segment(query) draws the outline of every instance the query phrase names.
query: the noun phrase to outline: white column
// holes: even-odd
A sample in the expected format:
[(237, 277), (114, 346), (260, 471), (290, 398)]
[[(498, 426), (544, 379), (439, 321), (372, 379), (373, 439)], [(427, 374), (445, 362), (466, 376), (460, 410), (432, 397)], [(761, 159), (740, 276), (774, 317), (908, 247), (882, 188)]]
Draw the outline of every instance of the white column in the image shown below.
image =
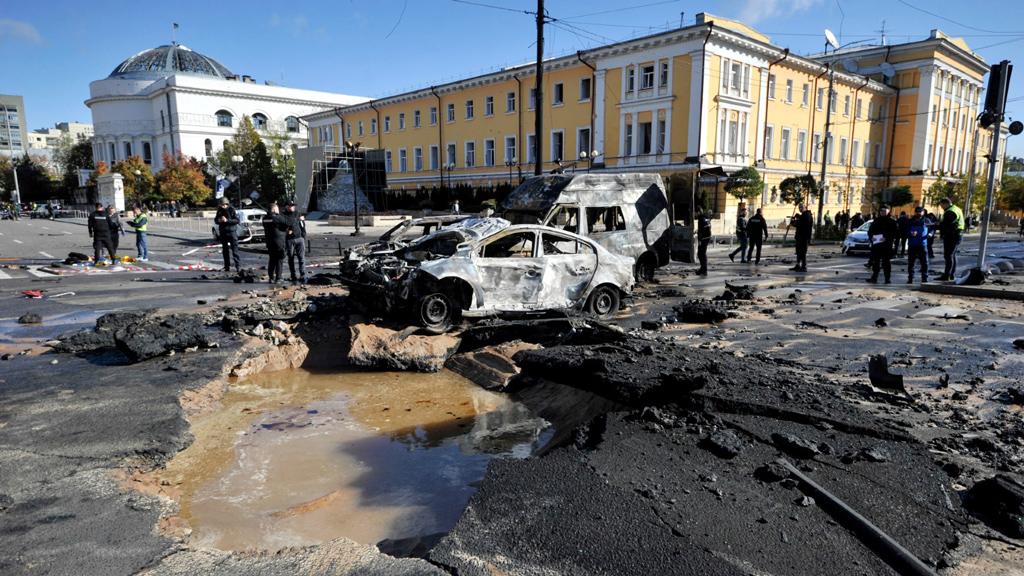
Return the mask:
[(768, 98), (767, 100), (768, 88), (768, 74), (767, 69), (764, 69), (758, 87), (758, 98), (756, 139), (754, 149), (754, 161), (765, 159), (764, 150), (765, 126), (765, 119), (767, 112)]
[[(925, 165), (927, 144), (933, 141), (935, 135), (931, 133), (932, 121), (932, 104), (935, 100), (933, 92), (935, 83), (938, 77), (938, 70), (933, 67), (922, 68), (918, 96), (917, 117), (924, 120), (916, 125), (911, 159), (911, 170), (927, 170), (932, 167)], [(940, 118), (935, 118), (936, 134), (941, 118), (941, 108), (937, 112)], [(933, 151), (933, 163), (935, 155)]]
[[(665, 108), (665, 122), (666, 128), (665, 133), (664, 150), (667, 157), (667, 161), (670, 165), (674, 161), (681, 161), (682, 157), (677, 159), (670, 153), (673, 151), (672, 142), (672, 106), (670, 105)], [(670, 87), (671, 85), (671, 64), (670, 66)]]
[(600, 152), (600, 159), (604, 162), (605, 152), (605, 129), (604, 125), (605, 117), (605, 82), (606, 70), (600, 69), (595, 72), (595, 84), (591, 98), (594, 98), (594, 133), (593, 137), (594, 149)]
[[(706, 123), (702, 123), (701, 119), (705, 117), (704, 110), (707, 103), (703, 102), (702, 95), (702, 78), (706, 79), (706, 84), (710, 84), (715, 81), (713, 76), (706, 74), (706, 69), (710, 60), (710, 55), (705, 54), (703, 50), (695, 50), (689, 54), (691, 58), (690, 98), (689, 107), (689, 113), (687, 143), (687, 156), (694, 156), (698, 154), (698, 149), (702, 152), (712, 152), (703, 145), (707, 131)], [(708, 85), (704, 85), (703, 94), (710, 92)]]

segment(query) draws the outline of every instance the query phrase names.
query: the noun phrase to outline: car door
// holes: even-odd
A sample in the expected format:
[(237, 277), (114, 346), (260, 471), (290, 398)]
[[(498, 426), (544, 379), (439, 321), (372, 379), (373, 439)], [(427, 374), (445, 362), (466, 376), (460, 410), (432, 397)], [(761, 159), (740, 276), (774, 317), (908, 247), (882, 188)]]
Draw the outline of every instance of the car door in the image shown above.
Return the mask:
[(544, 266), (536, 245), (537, 233), (533, 230), (520, 230), (500, 235), (487, 241), (474, 257), (478, 275), (480, 292), (479, 305), (480, 310), (505, 311), (526, 311), (536, 309), (541, 290)]
[[(627, 226), (626, 217), (623, 205), (613, 205), (609, 206), (587, 206), (585, 210), (587, 223), (587, 236), (608, 250), (616, 254), (627, 256), (636, 257), (642, 253), (644, 248), (639, 232), (631, 233)], [(626, 209), (636, 210), (629, 206), (625, 206)]]
[(591, 245), (577, 238), (565, 234), (543, 231), (541, 235), (541, 247), (544, 272), (538, 304), (542, 309), (555, 309), (572, 307), (579, 302), (596, 273), (597, 265), (596, 251)]

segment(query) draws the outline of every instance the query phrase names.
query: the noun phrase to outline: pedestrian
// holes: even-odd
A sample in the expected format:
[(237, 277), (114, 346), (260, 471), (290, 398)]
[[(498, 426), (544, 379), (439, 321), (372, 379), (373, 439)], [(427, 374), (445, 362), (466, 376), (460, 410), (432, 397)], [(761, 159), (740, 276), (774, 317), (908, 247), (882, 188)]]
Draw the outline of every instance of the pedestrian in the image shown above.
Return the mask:
[(830, 228), (834, 225), (832, 216), (830, 215), (830, 211), (826, 211), (824, 217), (824, 224), (826, 228)]
[(270, 211), (262, 217), (262, 224), (264, 229), (265, 241), (268, 252), (268, 262), (267, 267), (269, 283), (276, 284), (281, 281), (281, 277), (285, 253), (289, 221), (280, 214), (280, 210), (276, 202), (272, 202), (269, 207)]
[(739, 246), (729, 254), (729, 259), (734, 262), (736, 253), (739, 253), (741, 257), (741, 262), (745, 263), (748, 261), (747, 254), (748, 241), (747, 228), (746, 209), (744, 208), (738, 210), (736, 221), (736, 228), (735, 232)]
[(128, 221), (129, 226), (134, 228), (136, 237), (137, 259), (142, 262), (147, 262), (149, 253), (148, 250), (148, 224), (149, 220), (148, 215), (139, 204), (135, 204), (132, 209), (133, 215), (133, 219)]
[[(289, 227), (286, 246), (291, 282), (296, 283), (306, 284), (307, 278), (305, 267), (306, 238), (305, 218), (297, 212), (297, 207), (294, 201), (289, 201), (286, 207), (286, 216), (289, 221)], [(298, 266), (298, 274), (296, 267), (296, 262)]]
[(944, 212), (938, 227), (942, 238), (945, 266), (944, 273), (940, 276), (940, 280), (947, 281), (954, 280), (957, 266), (957, 254), (965, 225), (964, 215), (961, 209), (953, 204), (949, 198), (944, 198), (938, 203)]
[(898, 234), (898, 224), (890, 215), (888, 206), (883, 205), (879, 211), (879, 215), (873, 219), (868, 231), (868, 236), (871, 243), (872, 265), (872, 274), (868, 282), (877, 283), (880, 268), (883, 271), (886, 285), (891, 283), (891, 261), (895, 239)]
[(807, 253), (813, 229), (813, 217), (810, 210), (805, 205), (801, 203), (798, 207), (799, 214), (792, 218), (792, 223), (795, 228), (795, 240), (796, 264), (791, 270), (799, 272), (807, 272)]
[(850, 229), (851, 231), (855, 230), (859, 228), (863, 225), (864, 221), (862, 214), (858, 210), (858, 212), (854, 214), (850, 220)]
[(1021, 217), (1019, 223), (1019, 228), (1018, 233), (1019, 237), (1020, 237), (1024, 238), (1024, 217)]
[(101, 203), (95, 204), (95, 210), (90, 216), (87, 227), (89, 235), (93, 240), (94, 256), (94, 263), (99, 264), (105, 263), (101, 257), (104, 250), (106, 251), (109, 257), (109, 262), (113, 261), (115, 253), (111, 237), (112, 231), (112, 224), (106, 211)]
[(241, 261), (238, 248), (238, 242), (237, 227), (240, 221), (237, 212), (231, 205), (226, 195), (220, 199), (215, 218), (218, 228), (218, 232), (221, 243), (224, 266), (222, 271), (230, 272), (233, 264), (236, 272), (241, 272)]
[(460, 214), (460, 205), (458, 200), (457, 199), (453, 202), (452, 209), (452, 213), (458, 215), (456, 214)]
[(176, 203), (175, 201), (171, 201), (168, 206), (168, 215), (170, 218), (174, 218), (176, 214)]
[(921, 282), (925, 284), (928, 280), (928, 261), (927, 254), (928, 232), (928, 224), (924, 217), (924, 210), (923, 206), (917, 206), (913, 217), (908, 220), (907, 233), (908, 277), (907, 283), (912, 285), (914, 278), (915, 261), (920, 261), (921, 275)]
[(910, 219), (905, 211), (901, 211), (900, 215), (897, 219), (898, 235), (896, 241), (894, 253), (900, 257), (904, 256), (906, 252), (908, 237), (907, 238)]
[(115, 255), (119, 248), (119, 241), (121, 236), (125, 235), (125, 231), (120, 219), (119, 213), (114, 205), (108, 205), (106, 209), (112, 228), (112, 243)]
[(709, 209), (707, 212), (701, 211), (699, 214), (697, 223), (698, 235), (698, 258), (700, 265), (696, 275), (707, 275), (707, 262), (708, 264), (707, 253), (708, 245), (711, 240), (711, 224), (710, 220), (711, 212)]
[(926, 209), (925, 212), (925, 219), (929, 227), (929, 232), (927, 246), (927, 253), (929, 260), (934, 259), (934, 243), (935, 234), (938, 228), (938, 220), (935, 215)]
[(746, 257), (747, 262), (749, 263), (756, 250), (756, 255), (754, 259), (754, 264), (759, 264), (761, 255), (763, 241), (768, 240), (768, 229), (766, 221), (763, 216), (761, 207), (755, 211), (755, 215), (748, 219), (746, 228), (748, 239), (750, 243)]

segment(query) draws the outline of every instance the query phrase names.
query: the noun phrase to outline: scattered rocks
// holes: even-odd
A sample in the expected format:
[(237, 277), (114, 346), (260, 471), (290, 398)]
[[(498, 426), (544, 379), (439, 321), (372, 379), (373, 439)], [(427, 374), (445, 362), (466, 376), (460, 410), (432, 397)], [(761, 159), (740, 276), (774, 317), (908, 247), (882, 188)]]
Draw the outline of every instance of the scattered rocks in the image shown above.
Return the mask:
[(782, 451), (796, 458), (807, 459), (812, 458), (822, 452), (818, 446), (811, 442), (791, 434), (783, 433), (773, 433), (771, 437), (773, 444)]
[(725, 307), (706, 300), (691, 300), (691, 301), (675, 306), (674, 309), (678, 321), (688, 323), (718, 323), (723, 321), (732, 316)]
[(1009, 387), (1004, 391), (996, 395), (996, 399), (1007, 404), (1024, 405), (1024, 387)]
[(869, 377), (871, 384), (877, 388), (905, 393), (906, 391), (903, 381), (903, 375), (891, 374), (888, 368), (888, 360), (884, 354), (870, 356), (869, 361)]
[(748, 300), (753, 300), (756, 287), (748, 285), (736, 285), (726, 282), (724, 292), (720, 295), (715, 297), (714, 300), (721, 301)]
[(754, 473), (755, 478), (764, 482), (771, 483), (777, 482), (789, 478), (791, 474), (787, 468), (778, 462), (770, 462), (756, 469)]
[(978, 482), (967, 491), (964, 501), (966, 508), (993, 528), (1013, 538), (1024, 538), (1024, 485), (1018, 479), (1006, 474), (998, 474), (993, 477)]
[(1014, 340), (1013, 344), (1016, 349), (1020, 350), (1024, 350), (1024, 338), (1019, 338)]
[(151, 318), (129, 325), (116, 332), (114, 337), (116, 346), (132, 361), (137, 362), (195, 346), (208, 347), (212, 344), (213, 340), (207, 330), (201, 316), (189, 314), (175, 314), (170, 316)]
[(887, 321), (884, 317), (879, 317), (881, 318), (876, 319), (874, 323), (874, 327), (881, 328), (889, 326)]
[(445, 364), (449, 369), (488, 390), (504, 390), (510, 383), (520, 370), (513, 360), (514, 355), (523, 350), (535, 350), (541, 347), (536, 344), (519, 341), (514, 341), (494, 346), (489, 346), (479, 350), (455, 355)]
[(39, 314), (30, 312), (24, 314), (18, 318), (17, 322), (20, 324), (37, 324), (42, 323), (42, 318)]
[(401, 332), (370, 324), (355, 324), (350, 327), (351, 331), (351, 344), (348, 359), (352, 365), (397, 370), (411, 370), (423, 372), (438, 372), (445, 363), (459, 349), (460, 339), (449, 335), (436, 335), (428, 336), (413, 334), (414, 329), (407, 329)]
[(721, 458), (728, 459), (734, 458), (741, 453), (745, 445), (743, 441), (734, 431), (726, 429), (713, 432), (702, 441), (702, 446)]

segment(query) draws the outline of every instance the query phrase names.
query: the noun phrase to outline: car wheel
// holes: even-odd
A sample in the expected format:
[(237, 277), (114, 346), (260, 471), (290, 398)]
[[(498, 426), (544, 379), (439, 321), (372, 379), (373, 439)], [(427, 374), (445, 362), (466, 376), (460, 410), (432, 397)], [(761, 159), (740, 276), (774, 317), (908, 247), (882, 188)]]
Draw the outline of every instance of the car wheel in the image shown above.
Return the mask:
[(418, 306), (418, 315), (419, 323), (429, 331), (439, 334), (446, 332), (451, 328), (456, 312), (456, 308), (451, 298), (442, 292), (435, 292), (420, 298)]
[(587, 312), (596, 316), (602, 319), (608, 318), (618, 311), (620, 303), (620, 295), (618, 289), (609, 285), (603, 285), (597, 287), (591, 294), (587, 302), (586, 308)]
[(653, 281), (655, 273), (655, 263), (653, 258), (648, 255), (643, 255), (637, 262), (635, 266), (634, 275), (637, 282), (648, 282)]

